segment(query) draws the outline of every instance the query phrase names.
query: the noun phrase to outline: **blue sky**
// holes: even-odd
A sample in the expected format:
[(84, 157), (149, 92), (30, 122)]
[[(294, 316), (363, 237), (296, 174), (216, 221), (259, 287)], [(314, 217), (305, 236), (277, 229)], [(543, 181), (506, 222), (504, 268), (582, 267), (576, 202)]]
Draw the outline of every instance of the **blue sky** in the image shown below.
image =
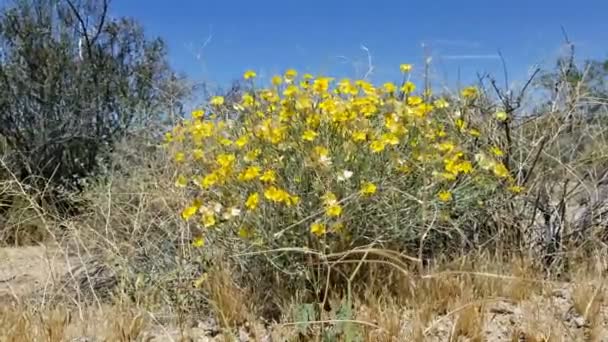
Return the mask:
[(369, 60), (361, 45), (369, 49), (375, 69), (371, 79), (381, 83), (398, 75), (398, 65), (406, 61), (421, 66), (426, 52), (433, 56), (433, 79), (453, 85), (459, 76), (464, 83), (473, 80), (476, 72), (486, 71), (502, 75), (502, 68), (496, 53), (499, 48), (505, 57), (512, 81), (522, 80), (536, 64), (548, 65), (554, 61), (563, 43), (561, 25), (565, 27), (570, 38), (576, 45), (580, 57), (608, 58), (608, 0), (500, 0), (370, 1), (350, 0), (267, 1), (157, 0), (114, 0), (112, 14), (136, 17), (150, 34), (161, 36), (167, 41), (172, 65), (197, 80), (222, 85), (240, 76), (245, 69), (253, 68), (264, 78), (292, 67), (302, 71), (341, 77), (356, 77), (364, 74)]

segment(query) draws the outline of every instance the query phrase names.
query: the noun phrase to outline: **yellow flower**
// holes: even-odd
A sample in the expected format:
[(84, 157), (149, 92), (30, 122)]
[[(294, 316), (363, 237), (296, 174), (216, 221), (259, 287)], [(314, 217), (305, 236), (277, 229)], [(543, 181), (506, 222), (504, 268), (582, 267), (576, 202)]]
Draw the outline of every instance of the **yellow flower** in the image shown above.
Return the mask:
[(185, 154), (182, 152), (177, 152), (174, 157), (175, 162), (177, 163), (181, 163), (185, 161)]
[(330, 217), (339, 217), (342, 213), (342, 207), (338, 204), (332, 204), (326, 208), (326, 215)]
[(316, 138), (318, 134), (315, 131), (311, 130), (305, 130), (303, 134), (302, 135), (302, 139), (308, 141), (312, 141)]
[(367, 133), (363, 131), (354, 131), (352, 134), (352, 138), (354, 142), (365, 141), (367, 138)]
[(315, 223), (310, 226), (310, 232), (315, 235), (317, 236), (321, 236), (325, 234), (326, 234), (326, 227), (324, 224), (320, 223)]
[(218, 140), (218, 141), (221, 145), (226, 146), (231, 146), (233, 142), (230, 139), (223, 137)]
[(385, 142), (380, 140), (374, 140), (376, 141), (372, 141), (370, 145), (371, 150), (375, 153), (379, 153), (385, 150)]
[(204, 151), (201, 149), (195, 149), (192, 151), (192, 155), (195, 160), (200, 160), (204, 158)]
[(250, 211), (252, 211), (256, 209), (258, 207), (259, 203), (259, 194), (257, 193), (253, 193), (249, 195), (245, 203), (246, 208)]
[(240, 226), (238, 233), (239, 237), (244, 238), (242, 239), (247, 239), (253, 236), (253, 230), (249, 227), (242, 226), (241, 228)]
[(300, 197), (298, 196), (288, 196), (285, 198), (285, 202), (287, 206), (291, 206), (296, 205), (300, 202)]
[(258, 75), (252, 70), (247, 70), (243, 75), (244, 79), (247, 80), (251, 79), (256, 77)]
[(168, 143), (172, 142), (173, 140), (173, 136), (170, 132), (166, 132), (164, 138), (165, 138), (165, 142)]
[(264, 172), (264, 173), (260, 178), (261, 181), (270, 183), (275, 181), (276, 179), (276, 173), (272, 170), (268, 170)]
[(235, 145), (239, 148), (242, 148), (248, 143), (249, 139), (250, 138), (246, 135), (244, 135), (240, 137), (235, 141)]
[(463, 162), (459, 162), (456, 166), (456, 170), (459, 172), (467, 174), (472, 172), (473, 168), (471, 163), (468, 161), (461, 161)]
[(201, 183), (201, 186), (206, 189), (216, 184), (219, 180), (219, 176), (214, 172), (214, 173), (209, 174), (204, 177)]
[(219, 166), (226, 168), (231, 167), (236, 159), (235, 155), (233, 154), (221, 154), (217, 156), (216, 161)]
[(261, 153), (262, 152), (261, 149), (257, 148), (256, 149), (249, 151), (245, 154), (244, 159), (247, 162), (251, 162), (257, 159), (258, 157)]
[(390, 93), (394, 93), (396, 90), (397, 89), (394, 83), (390, 82), (388, 82), (384, 84), (383, 87), (385, 91), (385, 92)]
[(478, 95), (478, 90), (476, 87), (472, 86), (471, 86), (463, 89), (462, 88), (461, 94), (464, 98), (469, 99), (473, 99), (477, 97)]
[(296, 86), (294, 85), (290, 85), (283, 91), (283, 95), (287, 97), (293, 97), (298, 94), (299, 90), (300, 89)]
[(206, 212), (203, 216), (202, 221), (203, 225), (205, 228), (209, 228), (215, 225), (216, 224), (216, 220), (215, 215), (213, 212)]
[(479, 137), (481, 134), (479, 130), (474, 128), (472, 128), (469, 130), (469, 134), (474, 137)]
[(451, 192), (449, 191), (443, 190), (438, 193), (438, 199), (443, 202), (450, 202), (453, 198), (453, 196)]
[(409, 96), (407, 100), (407, 104), (411, 106), (417, 106), (423, 103), (423, 99), (421, 97), (417, 96)]
[(282, 84), (283, 80), (281, 76), (276, 75), (272, 77), (271, 82), (274, 86), (280, 86), (278, 85)]
[(220, 96), (215, 96), (211, 98), (210, 103), (215, 106), (220, 106), (224, 104), (224, 97)]
[(381, 138), (382, 142), (388, 145), (398, 145), (399, 143), (399, 138), (393, 133), (384, 133)]
[(322, 196), (322, 200), (323, 199), (325, 205), (329, 206), (337, 203), (337, 197), (334, 193), (330, 192), (329, 192)]
[(283, 191), (274, 186), (271, 186), (264, 191), (264, 196), (265, 198), (274, 202), (280, 202), (284, 200), (284, 195)]
[(328, 156), (329, 152), (329, 151), (326, 147), (322, 146), (317, 146), (314, 148), (314, 152), (316, 156), (320, 158), (324, 158)]
[(412, 69), (412, 65), (410, 64), (401, 64), (400, 67), (400, 71), (403, 73), (409, 73)]
[(506, 167), (503, 163), (496, 163), (493, 168), (493, 171), (496, 176), (500, 178), (506, 178), (510, 176), (510, 174), (507, 168)]
[(239, 176), (239, 180), (244, 181), (249, 181), (254, 179), (258, 177), (260, 173), (260, 168), (257, 166), (250, 166), (242, 172)]
[(198, 236), (193, 239), (192, 244), (193, 247), (199, 248), (204, 246), (205, 242), (204, 238), (202, 236)]
[(515, 194), (517, 194), (521, 193), (524, 189), (524, 187), (517, 185), (510, 185), (508, 188), (509, 191)]
[(409, 81), (408, 81), (402, 86), (401, 90), (406, 94), (411, 94), (416, 88), (415, 84), (413, 82)]
[(500, 148), (496, 146), (492, 146), (490, 149), (491, 153), (498, 157), (500, 157), (504, 155), (504, 153)]
[(200, 206), (195, 204), (185, 208), (181, 213), (181, 217), (185, 220), (187, 221), (188, 220), (197, 212)]
[(455, 120), (455, 124), (458, 129), (462, 130), (466, 127), (466, 123), (463, 119), (459, 118)]
[(290, 69), (286, 71), (284, 75), (285, 79), (289, 81), (293, 81), (297, 76), (297, 71), (293, 69)]
[(205, 114), (203, 110), (197, 109), (199, 110), (193, 110), (191, 114), (193, 118), (197, 119), (203, 117), (204, 115)]
[(497, 120), (503, 122), (507, 121), (508, 117), (508, 114), (504, 111), (500, 111), (495, 114)]
[(372, 194), (376, 193), (377, 189), (376, 185), (370, 182), (365, 182), (362, 186), (360, 190), (360, 192), (362, 195), (369, 196), (374, 195)]
[(188, 178), (183, 175), (179, 175), (176, 180), (175, 185), (175, 186), (180, 188), (184, 188), (186, 187), (188, 183)]

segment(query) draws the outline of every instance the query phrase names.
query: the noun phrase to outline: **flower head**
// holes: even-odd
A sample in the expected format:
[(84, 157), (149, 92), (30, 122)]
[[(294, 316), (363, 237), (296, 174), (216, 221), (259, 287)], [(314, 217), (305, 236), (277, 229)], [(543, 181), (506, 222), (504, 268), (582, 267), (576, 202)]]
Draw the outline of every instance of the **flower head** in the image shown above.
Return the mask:
[(446, 190), (443, 190), (439, 192), (437, 196), (440, 201), (445, 202), (450, 202), (453, 198), (453, 196), (451, 192)]
[(258, 75), (252, 70), (248, 70), (243, 74), (243, 78), (246, 80), (252, 79), (256, 77)]
[(360, 193), (365, 196), (370, 196), (376, 193), (377, 189), (377, 187), (374, 183), (370, 182), (366, 182), (361, 186)]
[(210, 103), (215, 106), (220, 106), (224, 104), (224, 97), (220, 96), (215, 96), (211, 98)]
[(401, 64), (400, 67), (400, 71), (403, 73), (408, 73), (412, 70), (413, 66), (410, 64)]
[(259, 194), (257, 193), (253, 193), (249, 195), (245, 203), (246, 208), (250, 211), (252, 211), (256, 209), (258, 207), (259, 203)]
[(326, 227), (324, 224), (320, 223), (313, 223), (310, 227), (310, 232), (315, 235), (317, 236), (321, 236), (326, 234)]

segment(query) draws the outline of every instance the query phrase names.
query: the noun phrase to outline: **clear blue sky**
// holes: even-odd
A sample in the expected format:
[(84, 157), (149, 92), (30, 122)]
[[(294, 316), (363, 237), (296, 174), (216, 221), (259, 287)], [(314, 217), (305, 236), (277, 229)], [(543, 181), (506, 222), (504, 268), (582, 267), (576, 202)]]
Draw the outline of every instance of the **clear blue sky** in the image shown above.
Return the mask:
[(367, 57), (360, 44), (369, 48), (375, 70), (372, 78), (376, 81), (385, 81), (398, 74), (398, 65), (403, 62), (421, 65), (424, 53), (423, 44), (432, 55), (436, 81), (452, 83), (456, 80), (459, 70), (463, 81), (472, 80), (476, 71), (503, 72), (496, 53), (499, 48), (505, 57), (513, 80), (522, 79), (536, 63), (549, 64), (557, 56), (562, 42), (561, 24), (565, 27), (570, 38), (576, 44), (580, 57), (608, 58), (608, 0), (489, 0), (349, 1), (327, 0), (279, 1), (145, 0), (114, 0), (112, 15), (125, 15), (137, 18), (149, 34), (163, 37), (169, 45), (171, 63), (194, 79), (222, 85), (237, 77), (246, 69), (253, 68), (263, 77), (293, 67), (302, 71), (352, 77), (360, 76), (366, 68)]

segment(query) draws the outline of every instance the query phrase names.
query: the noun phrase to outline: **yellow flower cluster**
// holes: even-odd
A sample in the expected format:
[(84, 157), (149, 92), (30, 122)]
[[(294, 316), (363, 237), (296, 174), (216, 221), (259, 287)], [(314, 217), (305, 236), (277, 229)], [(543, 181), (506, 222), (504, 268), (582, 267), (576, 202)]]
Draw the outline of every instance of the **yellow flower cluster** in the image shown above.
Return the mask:
[[(475, 87), (462, 89), (460, 102), (436, 96), (428, 89), (416, 95), (416, 86), (410, 79), (412, 64), (403, 64), (399, 67), (404, 77), (400, 85), (388, 82), (378, 87), (364, 80), (336, 79), (322, 76), (302, 75), (291, 69), (272, 78), (270, 87), (261, 89), (256, 86), (232, 104), (219, 95), (210, 99), (209, 113), (201, 109), (193, 110), (191, 119), (185, 120), (164, 137), (178, 170), (174, 185), (194, 194), (192, 202), (182, 210), (182, 218), (209, 228), (219, 226), (228, 227), (243, 238), (254, 236), (262, 230), (269, 234), (280, 228), (264, 224), (271, 217), (280, 217), (285, 226), (307, 217), (313, 217), (304, 224), (306, 234), (323, 237), (330, 233), (343, 232), (349, 221), (349, 203), (356, 201), (358, 208), (367, 204), (374, 205), (376, 197), (403, 186), (405, 180), (410, 179), (418, 191), (435, 191), (431, 198), (446, 206), (457, 197), (457, 190), (464, 178), (478, 179), (491, 177), (515, 193), (522, 191), (501, 160), (505, 152), (493, 145), (487, 148), (475, 147), (471, 142), (484, 134), (461, 114), (457, 103), (469, 104), (481, 95)], [(244, 79), (253, 86), (257, 74), (251, 70), (244, 73)], [(506, 116), (499, 114), (496, 119), (503, 122)], [(203, 241), (197, 240), (196, 244), (202, 247)]]

